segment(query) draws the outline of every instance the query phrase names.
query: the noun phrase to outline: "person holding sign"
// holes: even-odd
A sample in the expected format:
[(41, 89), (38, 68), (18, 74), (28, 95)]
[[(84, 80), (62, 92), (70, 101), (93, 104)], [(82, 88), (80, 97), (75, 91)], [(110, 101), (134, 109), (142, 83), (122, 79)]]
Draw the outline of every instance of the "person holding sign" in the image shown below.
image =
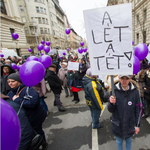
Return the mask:
[(136, 82), (135, 82), (131, 80), (131, 76), (127, 75), (120, 75), (119, 78), (119, 82), (116, 83), (114, 87), (114, 90), (115, 96), (110, 96), (110, 100), (108, 104), (108, 111), (112, 113), (111, 120), (112, 125), (111, 130), (112, 128), (112, 133), (116, 138), (116, 142), (118, 150), (123, 150), (123, 141), (125, 138), (126, 144), (126, 150), (131, 150), (132, 138), (132, 137), (134, 134), (138, 134), (140, 130), (139, 125), (140, 127), (140, 107), (141, 107), (139, 91), (138, 92), (137, 87)]
[(91, 113), (92, 120), (93, 122), (93, 129), (102, 128), (103, 126), (103, 125), (99, 123), (99, 119), (101, 112), (103, 109), (102, 101), (103, 99), (104, 94), (103, 92), (103, 88), (99, 81), (98, 83), (97, 76), (98, 75), (92, 75), (91, 70), (91, 68), (89, 68), (86, 73), (87, 74), (83, 77), (82, 81), (83, 83), (83, 87), (84, 89), (86, 102), (90, 109)]

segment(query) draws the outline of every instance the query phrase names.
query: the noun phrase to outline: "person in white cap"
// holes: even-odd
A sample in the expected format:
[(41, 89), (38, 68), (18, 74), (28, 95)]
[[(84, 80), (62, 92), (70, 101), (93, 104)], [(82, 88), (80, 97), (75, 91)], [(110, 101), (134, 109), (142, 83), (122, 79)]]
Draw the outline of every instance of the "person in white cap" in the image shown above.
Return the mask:
[(120, 75), (119, 78), (119, 82), (117, 82), (114, 86), (114, 96), (111, 95), (109, 99), (110, 100), (108, 104), (108, 111), (112, 113), (111, 120), (112, 125), (111, 127), (112, 133), (116, 138), (116, 142), (118, 150), (123, 150), (123, 140), (127, 141), (126, 142), (126, 150), (131, 150), (132, 141), (132, 137), (134, 134), (138, 134), (140, 130), (139, 125), (140, 127), (140, 120), (141, 114), (140, 109), (141, 105), (139, 92), (138, 90), (138, 86), (136, 82), (131, 80), (131, 76), (129, 75)]

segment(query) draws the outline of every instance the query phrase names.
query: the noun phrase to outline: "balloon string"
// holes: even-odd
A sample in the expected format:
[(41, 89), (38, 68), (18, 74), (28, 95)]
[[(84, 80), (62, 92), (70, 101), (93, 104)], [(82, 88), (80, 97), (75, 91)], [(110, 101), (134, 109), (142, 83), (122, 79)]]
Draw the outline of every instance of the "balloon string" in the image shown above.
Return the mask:
[(21, 109), (24, 102), (24, 100), (23, 100), (17, 113), (17, 117), (19, 114)]

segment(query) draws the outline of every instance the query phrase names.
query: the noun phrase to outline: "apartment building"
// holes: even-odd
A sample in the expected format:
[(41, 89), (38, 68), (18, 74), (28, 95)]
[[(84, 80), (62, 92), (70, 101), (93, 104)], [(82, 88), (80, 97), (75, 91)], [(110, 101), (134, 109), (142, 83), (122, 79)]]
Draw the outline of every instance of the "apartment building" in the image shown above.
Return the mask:
[[(1, 19), (0, 26), (1, 49), (6, 48), (15, 50), (19, 56), (28, 54), (29, 53), (28, 50), (29, 46), (27, 42), (24, 30), (24, 23), (22, 23), (19, 11), (18, 10), (17, 1), (15, 0), (1, 0), (0, 3), (1, 10), (0, 15)], [(12, 33), (16, 32), (19, 36), (19, 38), (17, 40), (13, 39), (12, 34)]]
[(136, 45), (140, 43), (146, 43), (147, 45), (150, 44), (150, 27), (149, 29), (150, 21), (150, 1), (148, 0), (108, 0), (108, 6), (121, 4), (126, 3), (132, 3), (132, 38), (134, 42), (134, 45)]
[(33, 53), (38, 53), (38, 49), (37, 48), (38, 44), (40, 44), (41, 40), (47, 41), (51, 41), (52, 37), (52, 32), (50, 16), (48, 9), (48, 4), (47, 0), (27, 0), (29, 1), (23, 0), (17, 0), (17, 2), (21, 18), (23, 23), (25, 23), (25, 24), (24, 28), (27, 39), (28, 44), (29, 42), (30, 48), (31, 48)]

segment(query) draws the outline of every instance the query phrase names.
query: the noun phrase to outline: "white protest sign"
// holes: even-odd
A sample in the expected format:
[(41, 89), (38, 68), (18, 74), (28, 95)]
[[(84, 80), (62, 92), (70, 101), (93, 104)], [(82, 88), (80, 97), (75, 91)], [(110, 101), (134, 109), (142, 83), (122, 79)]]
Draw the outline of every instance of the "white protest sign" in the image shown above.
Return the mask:
[(64, 56), (63, 53), (66, 53), (67, 55), (67, 50), (58, 50), (59, 57), (63, 57)]
[(127, 4), (117, 5), (89, 10), (85, 10), (84, 12), (84, 16), (88, 46), (92, 72), (93, 75), (101, 75), (99, 74), (110, 75), (125, 74), (125, 75), (129, 74), (129, 75), (133, 74), (133, 58), (132, 37), (132, 12), (131, 4), (129, 3)]
[(56, 54), (56, 50), (55, 49), (51, 49), (49, 53), (49, 55), (53, 55)]
[(70, 62), (69, 60), (68, 65), (68, 70), (74, 70), (78, 71), (79, 69), (79, 63), (75, 62)]

